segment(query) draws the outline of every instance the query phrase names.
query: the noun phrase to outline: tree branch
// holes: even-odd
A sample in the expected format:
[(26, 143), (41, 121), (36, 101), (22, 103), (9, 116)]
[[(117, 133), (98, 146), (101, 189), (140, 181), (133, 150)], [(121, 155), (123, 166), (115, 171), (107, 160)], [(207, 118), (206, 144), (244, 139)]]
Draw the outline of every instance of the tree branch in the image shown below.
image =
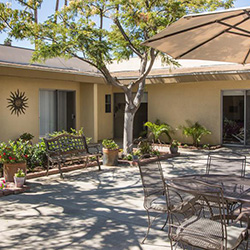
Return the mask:
[(96, 68), (101, 71), (101, 72), (105, 78), (107, 82), (108, 83), (109, 83), (116, 87), (123, 89), (125, 92), (127, 89), (127, 88), (124, 84), (120, 83), (118, 79), (113, 77), (112, 76), (106, 66), (103, 63), (103, 66), (101, 67), (90, 61), (79, 56), (68, 49), (65, 50), (71, 55), (83, 61), (88, 63)]
[(150, 59), (151, 57), (150, 63), (146, 71), (143, 73), (141, 75), (133, 84), (133, 86), (134, 86), (146, 79), (147, 75), (148, 75), (152, 68), (156, 57), (158, 53), (157, 51), (155, 54), (155, 51), (152, 47), (150, 50)]
[(134, 53), (141, 58), (142, 58), (142, 55), (134, 46), (125, 32), (118, 19), (119, 18), (115, 18), (114, 21), (114, 22), (117, 26), (125, 40), (129, 43), (129, 46)]

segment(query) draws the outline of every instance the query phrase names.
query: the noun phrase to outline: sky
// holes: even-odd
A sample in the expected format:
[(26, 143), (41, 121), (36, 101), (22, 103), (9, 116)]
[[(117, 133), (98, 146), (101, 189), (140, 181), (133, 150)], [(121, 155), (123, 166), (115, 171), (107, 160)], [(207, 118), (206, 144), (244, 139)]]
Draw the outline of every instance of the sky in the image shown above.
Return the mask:
[[(39, 19), (42, 20), (44, 19), (51, 14), (49, 10), (54, 10), (55, 6), (54, 8), (55, 1), (48, 0), (44, 0), (43, 6), (40, 12), (39, 13)], [(33, 48), (33, 46), (27, 41), (13, 41), (12, 44), (14, 46), (29, 48)], [(236, 8), (250, 6), (250, 0), (236, 0), (234, 6)], [(12, 4), (13, 8), (17, 7), (17, 5), (15, 2), (15, 0), (0, 0), (0, 3), (5, 3), (9, 2)], [(3, 44), (7, 36), (6, 34), (0, 33), (0, 44)], [(63, 2), (65, 1), (60, 1)]]

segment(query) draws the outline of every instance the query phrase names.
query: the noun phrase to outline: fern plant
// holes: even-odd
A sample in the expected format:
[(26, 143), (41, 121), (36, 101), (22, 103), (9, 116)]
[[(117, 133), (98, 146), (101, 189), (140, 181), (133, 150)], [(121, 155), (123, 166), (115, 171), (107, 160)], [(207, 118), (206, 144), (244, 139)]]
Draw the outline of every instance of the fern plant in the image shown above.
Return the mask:
[(193, 123), (189, 121), (186, 121), (188, 125), (189, 126), (182, 126), (183, 134), (188, 137), (189, 136), (191, 136), (193, 140), (193, 145), (197, 147), (198, 147), (202, 137), (205, 135), (211, 134), (211, 131), (210, 131), (203, 126), (197, 122)]
[(154, 123), (148, 121), (143, 125), (146, 126), (148, 128), (149, 132), (149, 136), (152, 136), (153, 138), (153, 142), (160, 142), (160, 141), (159, 137), (163, 134), (167, 134), (166, 135), (171, 142), (171, 138), (170, 133), (172, 131), (171, 127), (167, 124), (163, 123), (164, 124), (160, 124), (160, 122)]

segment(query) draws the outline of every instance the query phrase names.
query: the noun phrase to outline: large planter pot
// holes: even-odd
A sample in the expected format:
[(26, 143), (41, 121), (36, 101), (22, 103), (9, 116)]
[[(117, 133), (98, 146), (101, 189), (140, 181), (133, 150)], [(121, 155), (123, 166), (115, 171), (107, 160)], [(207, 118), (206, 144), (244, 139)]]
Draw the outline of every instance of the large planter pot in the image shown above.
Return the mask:
[(15, 186), (20, 188), (23, 187), (23, 186), (25, 182), (25, 177), (18, 177), (14, 176), (14, 180)]
[(4, 163), (4, 169), (3, 167), (4, 177), (6, 181), (7, 182), (14, 182), (14, 176), (16, 172), (17, 174), (18, 169), (22, 169), (25, 174), (27, 174), (27, 169), (26, 162), (22, 162), (18, 163)]
[(118, 164), (118, 155), (119, 149), (112, 150), (104, 148), (103, 149), (103, 165), (110, 166), (114, 166)]
[(170, 147), (170, 150), (171, 154), (177, 154), (178, 150), (178, 147)]

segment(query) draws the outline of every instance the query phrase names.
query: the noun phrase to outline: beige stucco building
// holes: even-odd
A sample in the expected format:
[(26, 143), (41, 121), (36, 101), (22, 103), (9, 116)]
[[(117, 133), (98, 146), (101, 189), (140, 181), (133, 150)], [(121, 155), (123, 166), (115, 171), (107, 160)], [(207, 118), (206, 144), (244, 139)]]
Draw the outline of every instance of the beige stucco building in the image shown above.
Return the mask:
[[(36, 141), (50, 132), (63, 129), (68, 130), (71, 126), (79, 130), (82, 126), (86, 135), (96, 142), (105, 138), (122, 137), (122, 132), (124, 100), (121, 90), (105, 83), (103, 76), (94, 68), (74, 58), (67, 61), (57, 58), (48, 61), (44, 64), (30, 64), (32, 50), (4, 46), (0, 46), (0, 115), (1, 119), (0, 142), (18, 138), (22, 134), (26, 132), (33, 134)], [(180, 68), (171, 70), (157, 63), (147, 79), (146, 93), (139, 111), (135, 119), (135, 136), (138, 136), (143, 128), (143, 123), (148, 120), (153, 122), (158, 119), (169, 124), (174, 128), (185, 125), (187, 120), (200, 123), (213, 133), (205, 137), (201, 143), (248, 145), (248, 129), (250, 122), (250, 67), (231, 64), (226, 65), (220, 64), (202, 66), (188, 64)], [(132, 59), (129, 65), (133, 65), (133, 68), (127, 68), (123, 65), (113, 65), (109, 67), (121, 81), (128, 82), (134, 79), (138, 73), (132, 69), (138, 69), (136, 59)], [(192, 142), (184, 137), (179, 129), (172, 137), (183, 142)], [(13, 97), (21, 95), (26, 98), (24, 102), (27, 106), (18, 106)]]

